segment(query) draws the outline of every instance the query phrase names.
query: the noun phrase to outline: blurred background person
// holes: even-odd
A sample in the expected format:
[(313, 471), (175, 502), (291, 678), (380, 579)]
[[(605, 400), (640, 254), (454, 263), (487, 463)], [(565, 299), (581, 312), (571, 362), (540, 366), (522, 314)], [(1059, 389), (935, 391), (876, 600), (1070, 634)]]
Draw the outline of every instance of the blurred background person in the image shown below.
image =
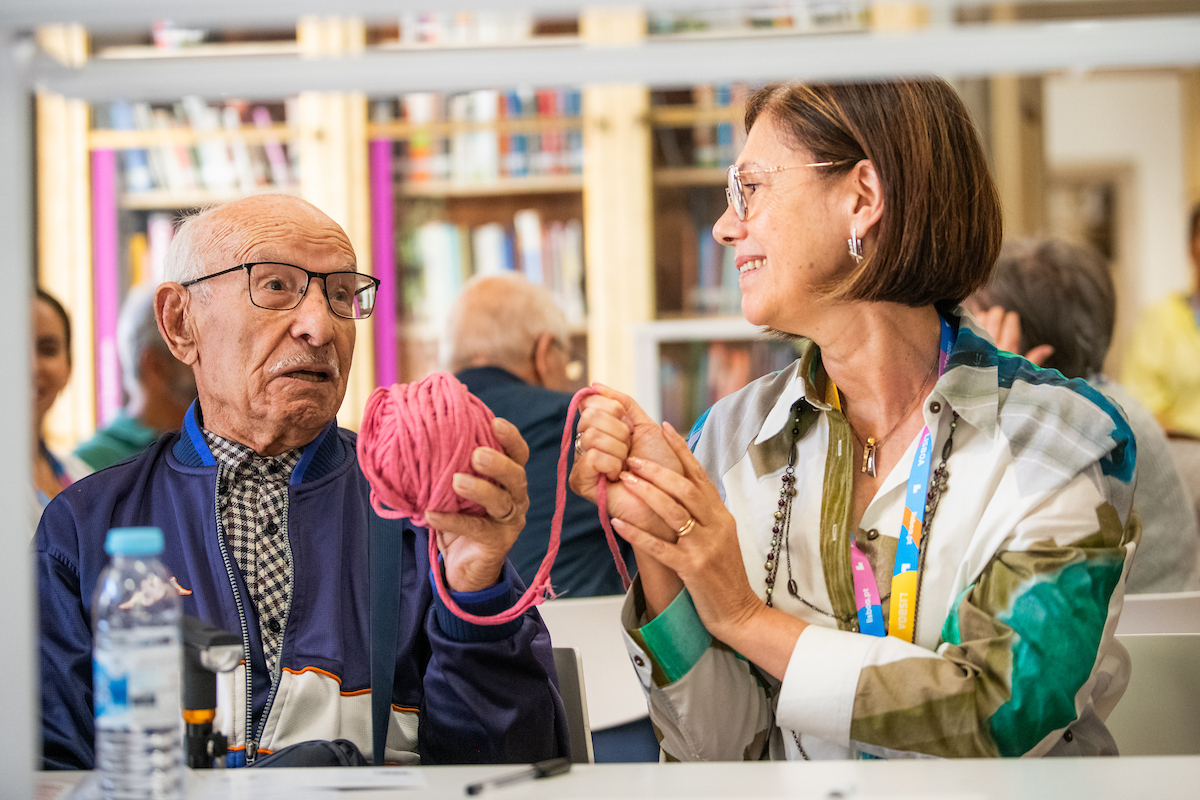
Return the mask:
[(1188, 591), (1200, 588), (1198, 556), (1200, 541), (1192, 495), (1178, 474), (1164, 432), (1148, 409), (1121, 386), (1101, 372), (1111, 342), (1116, 314), (1115, 291), (1109, 266), (1097, 251), (1062, 241), (1025, 239), (1004, 244), (990, 283), (970, 297), (965, 305), (974, 312), (1001, 348), (1023, 355), (1040, 365), (1058, 370), (1067, 378), (1083, 378), (1123, 408), (1137, 440), (1138, 481), (1134, 497), (1134, 512), (1140, 516), (1144, 534), (1127, 580), (1128, 593)]
[(1190, 294), (1174, 293), (1142, 314), (1124, 358), (1121, 379), (1128, 390), (1150, 410), (1168, 433), (1200, 437), (1200, 203), (1192, 209), (1190, 229), (1190, 256), (1193, 267), (1193, 290)]
[[(532, 580), (546, 554), (557, 489), (557, 466), (568, 408), (574, 388), (568, 376), (568, 327), (565, 316), (546, 289), (516, 274), (480, 276), (466, 284), (450, 312), (445, 343), (449, 366), (459, 379), (497, 415), (515, 424), (531, 450), (526, 466), (530, 504), (524, 528), (508, 555), (526, 585)], [(553, 589), (563, 599), (622, 594), (624, 589), (599, 521), (596, 506), (567, 489), (560, 547), (551, 574)], [(648, 716), (630, 722), (591, 732), (596, 762), (653, 762), (659, 759), (659, 746)], [(630, 545), (618, 537), (617, 543), (630, 576), (637, 570)]]
[(160, 335), (155, 318), (152, 286), (133, 289), (121, 308), (117, 329), (117, 344), (127, 402), (113, 422), (76, 448), (75, 455), (94, 470), (99, 470), (142, 452), (164, 432), (180, 429), (185, 411), (198, 394), (192, 369), (174, 358)]
[(34, 405), (34, 429), (36, 440), (34, 444), (33, 463), (34, 493), (36, 502), (30, 533), (35, 529), (42, 509), (61, 491), (92, 471), (88, 466), (70, 454), (55, 454), (47, 447), (44, 436), (44, 424), (47, 413), (69, 380), (71, 373), (70, 345), (71, 337), (69, 317), (60, 302), (38, 287), (32, 310), (34, 334), (33, 382), (35, 390)]
[[(448, 364), (459, 379), (497, 415), (515, 424), (531, 449), (526, 468), (531, 503), (525, 528), (508, 555), (524, 582), (529, 585), (546, 553), (557, 488), (556, 470), (572, 387), (567, 375), (569, 338), (566, 319), (548, 291), (517, 275), (480, 276), (466, 285), (451, 310), (447, 332)], [(568, 490), (559, 552), (551, 576), (555, 591), (564, 598), (619, 594), (624, 591), (594, 505)], [(634, 572), (630, 546), (617, 539), (629, 570)]]

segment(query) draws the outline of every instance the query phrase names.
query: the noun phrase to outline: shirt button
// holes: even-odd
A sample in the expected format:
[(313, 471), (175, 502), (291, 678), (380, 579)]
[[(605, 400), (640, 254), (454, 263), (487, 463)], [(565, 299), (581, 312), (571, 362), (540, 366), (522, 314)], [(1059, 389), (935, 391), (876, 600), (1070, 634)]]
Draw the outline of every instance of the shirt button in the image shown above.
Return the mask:
[(640, 655), (636, 655), (633, 657), (633, 661), (637, 667), (642, 667), (645, 665), (644, 659)]
[(279, 531), (279, 527), (275, 521), (272, 520), (267, 522), (265, 526), (265, 530), (268, 535), (274, 535)]
[(267, 626), (272, 633), (277, 634), (280, 632), (282, 627), (279, 621), (275, 618), (268, 619)]
[(866, 534), (867, 539), (872, 541), (878, 538), (880, 534), (877, 529), (869, 529)]
[(1064, 741), (1068, 742), (1068, 743), (1073, 741), (1073, 735), (1072, 731), (1068, 729), (1064, 732), (1063, 737)]
[(941, 405), (938, 401), (934, 401), (930, 403), (929, 409), (931, 413), (936, 414), (940, 413), (941, 409)]

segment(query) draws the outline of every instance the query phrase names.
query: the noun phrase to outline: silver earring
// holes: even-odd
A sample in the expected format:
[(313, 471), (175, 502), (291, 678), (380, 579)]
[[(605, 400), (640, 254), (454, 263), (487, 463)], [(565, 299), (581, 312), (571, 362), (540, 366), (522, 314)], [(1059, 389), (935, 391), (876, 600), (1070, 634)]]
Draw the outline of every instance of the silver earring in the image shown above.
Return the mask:
[(847, 241), (850, 256), (855, 260), (856, 264), (861, 263), (863, 259), (863, 244), (861, 238), (857, 237), (856, 227), (852, 226), (851, 232), (851, 236)]

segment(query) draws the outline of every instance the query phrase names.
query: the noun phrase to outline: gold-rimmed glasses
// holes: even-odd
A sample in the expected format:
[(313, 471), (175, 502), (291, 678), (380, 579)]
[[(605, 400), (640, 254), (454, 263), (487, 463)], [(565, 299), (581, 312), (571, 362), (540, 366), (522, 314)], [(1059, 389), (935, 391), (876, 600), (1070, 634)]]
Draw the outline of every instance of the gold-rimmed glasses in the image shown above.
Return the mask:
[(747, 214), (747, 203), (740, 175), (760, 173), (771, 173), (800, 168), (809, 168), (833, 166), (851, 161), (853, 159), (844, 159), (839, 161), (827, 161), (788, 166), (780, 166), (746, 169), (741, 169), (735, 164), (728, 167), (726, 192), (728, 201), (741, 221), (745, 221)]

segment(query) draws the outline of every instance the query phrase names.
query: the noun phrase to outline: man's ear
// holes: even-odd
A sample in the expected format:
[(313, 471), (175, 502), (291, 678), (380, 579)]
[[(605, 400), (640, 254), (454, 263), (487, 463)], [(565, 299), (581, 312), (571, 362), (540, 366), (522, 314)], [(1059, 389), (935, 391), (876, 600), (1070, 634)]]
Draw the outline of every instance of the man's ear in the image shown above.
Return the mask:
[(850, 215), (850, 225), (854, 227), (858, 237), (866, 239), (868, 232), (875, 227), (882, 215), (884, 208), (884, 194), (878, 173), (874, 165), (870, 160), (865, 159), (858, 162), (851, 170), (846, 179), (849, 193), (848, 204)]
[(536, 340), (533, 355), (533, 370), (537, 380), (537, 384), (543, 387), (547, 386), (551, 366), (549, 361), (550, 351), (554, 345), (554, 335), (548, 332), (543, 332)]
[(159, 331), (171, 352), (178, 360), (190, 366), (194, 365), (198, 359), (197, 345), (189, 306), (191, 297), (187, 289), (178, 283), (168, 282), (160, 285), (155, 292), (155, 313)]

